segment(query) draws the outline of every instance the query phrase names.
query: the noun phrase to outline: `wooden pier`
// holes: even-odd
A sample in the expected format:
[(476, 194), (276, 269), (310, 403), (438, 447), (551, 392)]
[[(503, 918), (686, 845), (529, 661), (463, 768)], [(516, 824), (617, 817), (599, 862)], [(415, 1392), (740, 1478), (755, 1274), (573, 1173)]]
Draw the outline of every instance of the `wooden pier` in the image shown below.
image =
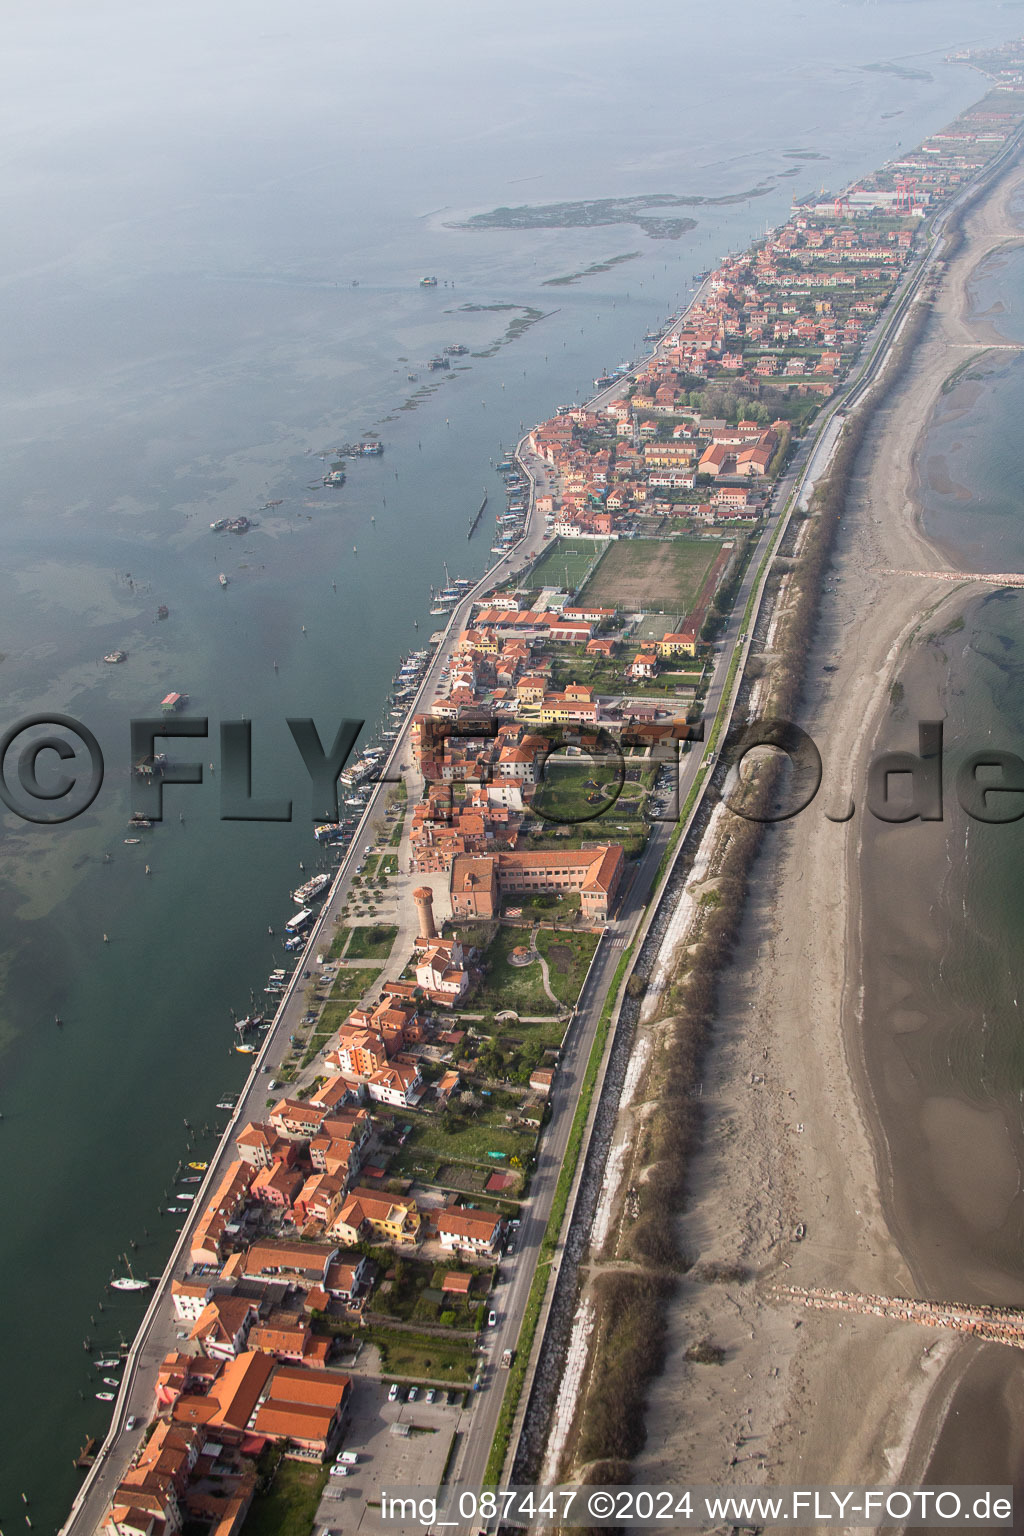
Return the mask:
[(88, 1470), (94, 1463), (99, 1443), (95, 1437), (89, 1436), (73, 1464), (78, 1470)]
[(485, 490), (483, 498), (477, 511), (470, 521), (467, 535), (467, 539), (471, 539), (478, 525), (487, 504), (488, 498), (487, 492)]

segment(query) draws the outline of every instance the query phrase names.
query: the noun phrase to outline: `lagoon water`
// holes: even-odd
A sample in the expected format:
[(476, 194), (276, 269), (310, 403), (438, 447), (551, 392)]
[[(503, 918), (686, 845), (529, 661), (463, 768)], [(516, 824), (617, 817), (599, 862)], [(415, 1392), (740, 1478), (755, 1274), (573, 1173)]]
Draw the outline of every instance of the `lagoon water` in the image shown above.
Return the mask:
[[(161, 1269), (174, 1224), (157, 1213), (192, 1126), (216, 1124), (215, 1102), (242, 1078), (229, 1027), (282, 952), (266, 931), (290, 914), (288, 890), (316, 865), (301, 768), (283, 719), (311, 713), (327, 737), (343, 715), (376, 722), (399, 657), (430, 634), (429, 584), (487, 568), (499, 449), (564, 401), (584, 397), (596, 373), (638, 354), (644, 333), (683, 302), (695, 274), (786, 216), (792, 195), (842, 185), (946, 122), (984, 89), (977, 74), (943, 61), (949, 49), (1006, 37), (1012, 15), (988, 0), (858, 5), (741, 0), (729, 14), (654, 1), (640, 22), (611, 8), (529, 3), (501, 16), (464, 4), (389, 7), (379, 16), (329, 4), (140, 7), (112, 0), (88, 8), (46, 0), (8, 15), (0, 65), (5, 233), (0, 262), (4, 484), (0, 516), (0, 645), (5, 727), (29, 711), (66, 710), (96, 731), (107, 755), (107, 783), (87, 814), (59, 829), (3, 818), (0, 876), (0, 1133), (4, 1163), (0, 1520), (21, 1522), (25, 1491), (36, 1531), (57, 1527), (77, 1484), (70, 1458), (106, 1421), (83, 1340), (104, 1352), (132, 1333), (141, 1308), (103, 1289), (129, 1241), (142, 1271)], [(253, 722), (255, 792), (293, 797), (294, 822), (256, 825), (218, 821), (216, 784), (167, 790), (167, 820), (128, 846), (128, 722), (177, 688), (212, 725), (204, 760), (217, 763), (216, 720), (246, 716)], [(653, 240), (635, 226), (476, 232), (448, 225), (492, 206), (662, 193), (729, 199), (757, 188), (761, 196), (683, 209), (697, 225), (679, 240)], [(322, 454), (374, 431), (387, 445), (383, 458), (353, 463), (342, 491), (324, 491)], [(440, 383), (425, 360), (456, 340), (471, 348)], [(210, 533), (211, 521), (246, 512), (260, 524), (242, 538)], [(632, 259), (568, 286), (545, 282), (627, 253)], [(492, 503), (472, 543), (465, 529), (486, 487)], [(115, 646), (130, 652), (120, 668), (99, 659)]]

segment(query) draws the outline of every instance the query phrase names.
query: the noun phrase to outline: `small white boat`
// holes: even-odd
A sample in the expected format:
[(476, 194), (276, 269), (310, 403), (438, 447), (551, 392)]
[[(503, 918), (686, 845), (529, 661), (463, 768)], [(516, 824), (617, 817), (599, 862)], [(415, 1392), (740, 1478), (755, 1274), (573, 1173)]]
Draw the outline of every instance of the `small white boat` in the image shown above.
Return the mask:
[(150, 1289), (150, 1281), (146, 1279), (139, 1279), (131, 1275), (127, 1277), (118, 1277), (111, 1281), (111, 1288), (121, 1291), (141, 1291)]
[(120, 1368), (123, 1362), (118, 1358), (101, 1358), (93, 1362), (97, 1368), (106, 1369)]
[(104, 1384), (110, 1387), (117, 1388), (120, 1386), (120, 1382), (115, 1378), (104, 1376), (102, 1380)]
[(140, 844), (142, 840), (138, 838), (127, 838), (123, 840), (125, 845), (135, 845)]
[(112, 1392), (107, 1391), (105, 1392), (99, 1392), (95, 1394), (96, 1399), (105, 1402), (114, 1402), (116, 1399), (116, 1394)]
[(230, 581), (224, 573), (219, 573), (217, 580), (222, 588), (226, 588)]

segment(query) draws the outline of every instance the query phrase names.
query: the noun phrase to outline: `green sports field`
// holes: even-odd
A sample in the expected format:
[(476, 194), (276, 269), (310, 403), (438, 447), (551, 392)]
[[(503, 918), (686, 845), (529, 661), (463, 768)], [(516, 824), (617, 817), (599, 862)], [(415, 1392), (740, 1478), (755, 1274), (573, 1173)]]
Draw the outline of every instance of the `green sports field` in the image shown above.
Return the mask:
[(529, 588), (534, 589), (545, 587), (567, 587), (574, 590), (581, 584), (607, 541), (591, 539), (572, 539), (558, 538), (549, 546), (527, 578)]
[(718, 542), (674, 537), (670, 540), (637, 539), (616, 541), (608, 550), (592, 578), (587, 582), (580, 597), (593, 606), (616, 607), (627, 612), (653, 611), (682, 614), (689, 613), (721, 547)]

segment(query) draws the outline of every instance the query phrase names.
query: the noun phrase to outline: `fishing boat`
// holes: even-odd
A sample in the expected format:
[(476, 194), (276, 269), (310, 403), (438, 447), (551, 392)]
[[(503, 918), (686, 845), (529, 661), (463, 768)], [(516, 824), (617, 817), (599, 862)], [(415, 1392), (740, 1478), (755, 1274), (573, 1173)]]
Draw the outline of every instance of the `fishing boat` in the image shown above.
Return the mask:
[(197, 1175), (193, 1176), (182, 1176), (179, 1182), (190, 1184), (200, 1183), (202, 1179)]
[(118, 1388), (120, 1385), (119, 1379), (104, 1376), (102, 1380), (104, 1384), (110, 1387)]
[(160, 604), (157, 609), (157, 617), (160, 621), (166, 619), (169, 615), (169, 609), (166, 605)]
[(185, 1201), (190, 1202), (195, 1199), (195, 1194), (192, 1192), (182, 1191), (177, 1194), (176, 1199), (179, 1201)]
[(229, 1101), (219, 1101), (215, 1107), (220, 1110), (225, 1111), (232, 1111), (235, 1107), (234, 1103)]
[(228, 518), (222, 518), (210, 524), (211, 531), (219, 532), (224, 530), (228, 527)]
[(209, 1166), (208, 1162), (204, 1161), (190, 1161), (187, 1166), (191, 1169), (202, 1172), (207, 1170)]
[(139, 838), (125, 838), (123, 841), (125, 845), (131, 845), (140, 844), (142, 840)]
[(222, 588), (226, 588), (229, 583), (227, 576), (223, 573), (219, 573), (217, 580)]
[(108, 664), (117, 664), (123, 662), (127, 659), (128, 653), (123, 650), (116, 650), (104, 655), (103, 661)]
[(116, 1399), (116, 1394), (109, 1391), (95, 1393), (95, 1399), (106, 1402), (114, 1402)]
[(244, 1054), (255, 1054), (257, 1049), (255, 1045), (243, 1043), (236, 1045), (234, 1049), (237, 1053)]

